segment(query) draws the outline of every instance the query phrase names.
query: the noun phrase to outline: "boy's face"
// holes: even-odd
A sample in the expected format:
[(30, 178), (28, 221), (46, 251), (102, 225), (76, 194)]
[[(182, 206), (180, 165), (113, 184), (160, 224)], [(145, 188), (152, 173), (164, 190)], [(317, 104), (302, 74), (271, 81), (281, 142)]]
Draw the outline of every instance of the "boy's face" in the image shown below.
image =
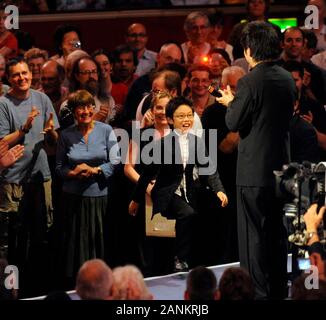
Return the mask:
[(183, 132), (189, 131), (192, 128), (194, 120), (194, 114), (192, 109), (187, 105), (180, 105), (175, 111), (173, 115), (173, 119), (169, 118), (168, 119), (169, 124), (173, 125), (174, 129)]

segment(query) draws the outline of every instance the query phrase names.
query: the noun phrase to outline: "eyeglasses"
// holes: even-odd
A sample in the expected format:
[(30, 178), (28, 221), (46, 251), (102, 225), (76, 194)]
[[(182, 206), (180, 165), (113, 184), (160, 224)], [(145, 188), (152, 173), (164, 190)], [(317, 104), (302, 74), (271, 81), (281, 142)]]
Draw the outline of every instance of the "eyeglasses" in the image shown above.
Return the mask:
[(193, 78), (190, 80), (193, 84), (197, 85), (201, 83), (206, 86), (207, 84), (207, 86), (209, 85), (211, 81), (208, 79), (201, 79), (197, 78)]
[(110, 62), (108, 61), (102, 61), (104, 62), (100, 62), (98, 63), (102, 66), (106, 66), (110, 64)]
[(164, 93), (168, 93), (166, 91), (157, 89), (154, 89), (149, 92), (153, 95), (158, 95)]
[(89, 70), (79, 71), (79, 74), (84, 75), (98, 74), (98, 71), (94, 69), (95, 70)]
[(85, 106), (77, 106), (76, 109), (78, 111), (82, 111), (87, 110), (89, 111), (95, 108), (94, 107), (93, 105), (87, 105)]
[(131, 33), (133, 34), (128, 34), (128, 37), (135, 38), (139, 37), (140, 38), (144, 38), (148, 36), (144, 33)]
[(81, 42), (78, 40), (72, 40), (74, 41), (70, 41), (70, 44), (75, 48), (80, 49), (81, 47)]
[(174, 115), (174, 117), (180, 120), (185, 120), (186, 118), (191, 119), (195, 118), (194, 117), (194, 114), (186, 114), (188, 115), (182, 114), (178, 114), (180, 115)]
[(208, 28), (208, 26), (204, 25), (196, 26), (198, 25), (193, 25), (192, 27), (191, 25), (191, 30), (194, 31), (204, 30)]

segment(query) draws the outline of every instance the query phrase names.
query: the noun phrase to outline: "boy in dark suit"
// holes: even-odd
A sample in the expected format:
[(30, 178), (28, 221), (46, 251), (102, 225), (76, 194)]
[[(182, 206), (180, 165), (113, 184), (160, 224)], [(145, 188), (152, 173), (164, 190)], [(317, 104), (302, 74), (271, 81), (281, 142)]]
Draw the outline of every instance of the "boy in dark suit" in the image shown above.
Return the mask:
[(183, 271), (188, 271), (188, 264), (191, 248), (192, 220), (193, 216), (196, 212), (196, 192), (199, 182), (213, 190), (221, 202), (222, 207), (227, 206), (228, 200), (218, 174), (215, 167), (207, 156), (204, 141), (190, 132), (194, 121), (194, 111), (191, 101), (183, 97), (177, 97), (170, 100), (166, 108), (166, 116), (169, 123), (174, 129), (171, 133), (159, 141), (154, 145), (153, 154), (158, 156), (147, 166), (141, 175), (135, 190), (134, 196), (129, 206), (129, 213), (134, 216), (138, 209), (139, 203), (144, 195), (149, 183), (155, 178), (156, 181), (151, 193), (153, 204), (153, 214), (160, 213), (164, 216), (171, 219), (176, 219), (176, 252), (174, 268), (174, 272)]

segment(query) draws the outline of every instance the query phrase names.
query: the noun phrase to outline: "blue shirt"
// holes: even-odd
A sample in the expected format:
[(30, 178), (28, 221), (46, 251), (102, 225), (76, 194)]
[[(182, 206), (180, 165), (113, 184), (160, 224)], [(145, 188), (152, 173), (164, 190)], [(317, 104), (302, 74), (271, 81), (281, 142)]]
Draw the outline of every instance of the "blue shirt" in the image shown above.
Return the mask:
[[(74, 125), (62, 131), (59, 140), (57, 149), (56, 172), (64, 179), (63, 186), (63, 191), (69, 193), (91, 197), (106, 196), (108, 191), (107, 184), (107, 180), (113, 173), (115, 165), (120, 162), (120, 157), (119, 148), (115, 134), (111, 126), (100, 122), (94, 121), (94, 127), (88, 136), (87, 144), (82, 134), (76, 125)], [(82, 180), (68, 177), (68, 172), (73, 169), (78, 165), (84, 163), (92, 167), (100, 167), (104, 175), (96, 176)]]
[(47, 155), (44, 149), (44, 134), (41, 133), (52, 111), (55, 129), (59, 129), (59, 126), (55, 111), (49, 98), (44, 93), (31, 89), (29, 97), (23, 100), (18, 99), (8, 94), (0, 97), (0, 139), (13, 132), (20, 129), (25, 123), (30, 112), (34, 105), (41, 113), (35, 118), (31, 129), (18, 143), (24, 145), (24, 155), (9, 168), (3, 171), (1, 176), (0, 181), (9, 183), (34, 182), (41, 182), (48, 181), (51, 177), (50, 171), (47, 159)]

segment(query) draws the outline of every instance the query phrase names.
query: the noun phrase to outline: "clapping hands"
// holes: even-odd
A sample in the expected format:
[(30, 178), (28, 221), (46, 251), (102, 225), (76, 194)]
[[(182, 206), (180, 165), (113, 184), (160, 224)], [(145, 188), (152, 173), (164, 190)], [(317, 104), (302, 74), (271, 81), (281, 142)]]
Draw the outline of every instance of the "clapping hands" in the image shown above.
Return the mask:
[(9, 147), (7, 142), (3, 140), (1, 141), (0, 142), (0, 169), (2, 169), (7, 168), (14, 164), (17, 160), (23, 156), (24, 150), (24, 146), (20, 145), (17, 145), (12, 148), (8, 150)]

